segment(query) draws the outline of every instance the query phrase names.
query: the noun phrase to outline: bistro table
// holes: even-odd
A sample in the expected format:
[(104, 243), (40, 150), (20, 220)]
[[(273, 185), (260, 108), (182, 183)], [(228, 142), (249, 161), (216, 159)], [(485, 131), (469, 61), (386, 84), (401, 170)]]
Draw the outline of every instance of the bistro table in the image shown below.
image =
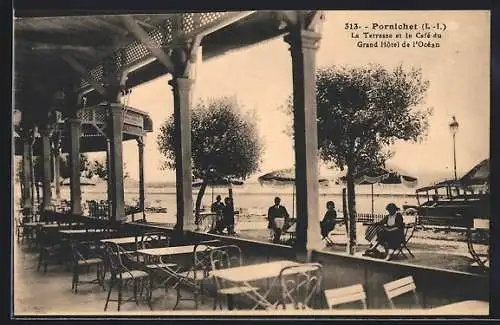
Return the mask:
[(166, 279), (162, 281), (158, 287), (162, 286), (166, 286), (169, 280), (173, 279), (175, 282), (173, 286), (174, 287), (178, 286), (182, 280), (182, 278), (178, 273), (181, 269), (183, 267), (175, 263), (165, 263), (162, 259), (162, 257), (169, 256), (191, 254), (194, 252), (195, 246), (197, 249), (204, 250), (210, 248), (210, 246), (201, 244), (197, 245), (193, 245), (177, 246), (157, 248), (141, 249), (136, 251), (136, 253), (144, 256), (146, 264), (151, 263), (148, 267), (153, 268), (159, 271), (163, 271), (167, 275)]
[(113, 243), (118, 245), (137, 244), (138, 240), (138, 236), (133, 236), (129, 237), (111, 238), (109, 238), (101, 239), (100, 241), (104, 243)]
[(429, 309), (433, 314), (436, 313), (450, 314), (465, 315), (473, 315), (471, 314), (478, 315), (476, 314), (485, 315), (489, 315), (489, 304), (487, 301), (471, 300), (466, 300), (468, 301), (463, 301), (449, 304)]
[[(281, 270), (286, 267), (303, 265), (302, 263), (286, 260), (281, 260), (270, 262), (217, 270), (211, 271), (210, 275), (229, 282), (233, 283), (239, 287), (243, 287), (254, 288), (249, 282), (267, 279), (274, 279), (266, 292), (262, 294), (255, 290), (242, 290), (242, 294), (244, 294), (256, 303), (253, 307), (252, 310), (260, 306), (266, 309), (273, 309), (277, 307), (278, 302), (271, 303), (268, 298), (273, 288), (278, 283)], [(288, 274), (292, 274), (303, 271), (299, 268), (291, 270)]]

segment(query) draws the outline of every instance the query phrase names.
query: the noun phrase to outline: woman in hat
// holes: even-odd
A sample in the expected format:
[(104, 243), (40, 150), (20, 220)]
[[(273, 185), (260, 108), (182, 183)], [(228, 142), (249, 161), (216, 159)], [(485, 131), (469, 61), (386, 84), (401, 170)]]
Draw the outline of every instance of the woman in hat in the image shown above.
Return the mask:
[(373, 228), (376, 232), (376, 244), (367, 251), (373, 252), (379, 244), (383, 246), (385, 251), (385, 259), (388, 260), (390, 259), (389, 249), (398, 249), (404, 238), (404, 225), (403, 218), (400, 212), (398, 207), (393, 203), (389, 203), (386, 207), (388, 214), (381, 222), (375, 223), (375, 227)]

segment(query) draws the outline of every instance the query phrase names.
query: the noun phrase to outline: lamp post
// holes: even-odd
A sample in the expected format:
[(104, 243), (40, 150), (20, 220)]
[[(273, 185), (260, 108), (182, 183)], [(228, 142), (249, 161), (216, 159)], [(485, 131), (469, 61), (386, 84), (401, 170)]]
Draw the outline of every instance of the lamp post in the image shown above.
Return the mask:
[(449, 125), (450, 132), (452, 133), (453, 141), (453, 154), (454, 170), (454, 174), (455, 180), (457, 180), (456, 161), (456, 152), (455, 137), (458, 130), (459, 125), (454, 115), (452, 118), (452, 120)]

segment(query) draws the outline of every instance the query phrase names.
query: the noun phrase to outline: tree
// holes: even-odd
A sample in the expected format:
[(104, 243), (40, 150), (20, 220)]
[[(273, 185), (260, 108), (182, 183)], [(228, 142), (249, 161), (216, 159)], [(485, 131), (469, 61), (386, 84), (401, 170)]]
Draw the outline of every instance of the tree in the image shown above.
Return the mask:
[[(319, 155), (322, 160), (342, 170), (346, 169), (347, 201), (347, 209), (349, 216), (349, 249), (352, 255), (356, 242), (356, 214), (354, 178), (356, 174), (384, 166), (386, 160), (394, 154), (389, 147), (399, 140), (415, 142), (420, 142), (425, 138), (428, 127), (428, 118), (432, 113), (432, 108), (422, 107), (429, 84), (423, 77), (421, 69), (413, 69), (405, 70), (401, 65), (391, 70), (386, 69), (379, 65), (372, 64), (365, 67), (341, 67), (333, 66), (319, 70), (316, 75), (316, 89)], [(292, 113), (293, 107), (289, 100), (288, 111)]]
[[(263, 150), (263, 146), (257, 131), (256, 118), (253, 111), (245, 114), (234, 98), (223, 97), (218, 99), (211, 99), (206, 102), (201, 101), (193, 108), (191, 120), (192, 154), (192, 171), (194, 177), (203, 180), (198, 194), (195, 207), (195, 219), (198, 224), (199, 211), (202, 199), (209, 180), (214, 177), (226, 178), (231, 177), (244, 179), (257, 170)], [(175, 132), (173, 114), (161, 127), (157, 140), (158, 148), (165, 158), (164, 168), (175, 169)]]
[[(69, 159), (69, 155), (67, 154), (62, 154), (59, 156), (60, 162), (60, 176), (63, 180), (64, 179), (70, 178), (71, 174), (71, 171)], [(87, 178), (91, 178), (93, 175), (90, 169), (90, 163), (86, 154), (82, 153), (80, 153), (80, 172), (82, 176)]]
[[(97, 176), (103, 180), (107, 180), (108, 174), (108, 170), (106, 160), (97, 160), (96, 158), (96, 160), (89, 162), (89, 170), (92, 175), (96, 175)], [(123, 178), (125, 179), (131, 176), (129, 174), (126, 170), (126, 163), (123, 164), (124, 170), (124, 174)]]

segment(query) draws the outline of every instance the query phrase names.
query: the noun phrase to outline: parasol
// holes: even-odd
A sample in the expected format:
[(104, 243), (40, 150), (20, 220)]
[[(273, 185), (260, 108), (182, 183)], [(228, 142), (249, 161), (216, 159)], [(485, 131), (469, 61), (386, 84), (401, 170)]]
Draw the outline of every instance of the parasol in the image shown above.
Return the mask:
[[(379, 168), (369, 171), (359, 173), (354, 176), (354, 183), (357, 185), (371, 185), (372, 215), (374, 214), (374, 197), (373, 184), (377, 183), (382, 184), (403, 184), (409, 187), (415, 187), (418, 182), (417, 178), (410, 175), (398, 167), (394, 166), (386, 165), (386, 168)], [(342, 176), (341, 179), (344, 183), (346, 180), (346, 176)]]
[[(284, 168), (286, 169), (281, 169), (270, 172), (258, 177), (258, 180), (261, 185), (265, 184), (276, 185), (292, 185), (293, 190), (292, 195), (292, 218), (294, 218), (294, 214), (295, 202), (294, 198), (295, 194), (295, 168)], [(319, 181), (320, 185), (327, 186), (329, 182), (327, 178), (323, 177), (319, 177)]]
[[(234, 179), (229, 180), (225, 178), (219, 177), (211, 179), (210, 178), (207, 182), (207, 186), (208, 184), (211, 188), (211, 192), (212, 200), (211, 202), (214, 202), (214, 190), (213, 192), (214, 187), (226, 187), (230, 185), (243, 185), (244, 183), (243, 181)], [(201, 187), (203, 183), (203, 181), (196, 181), (191, 185), (195, 188)]]

